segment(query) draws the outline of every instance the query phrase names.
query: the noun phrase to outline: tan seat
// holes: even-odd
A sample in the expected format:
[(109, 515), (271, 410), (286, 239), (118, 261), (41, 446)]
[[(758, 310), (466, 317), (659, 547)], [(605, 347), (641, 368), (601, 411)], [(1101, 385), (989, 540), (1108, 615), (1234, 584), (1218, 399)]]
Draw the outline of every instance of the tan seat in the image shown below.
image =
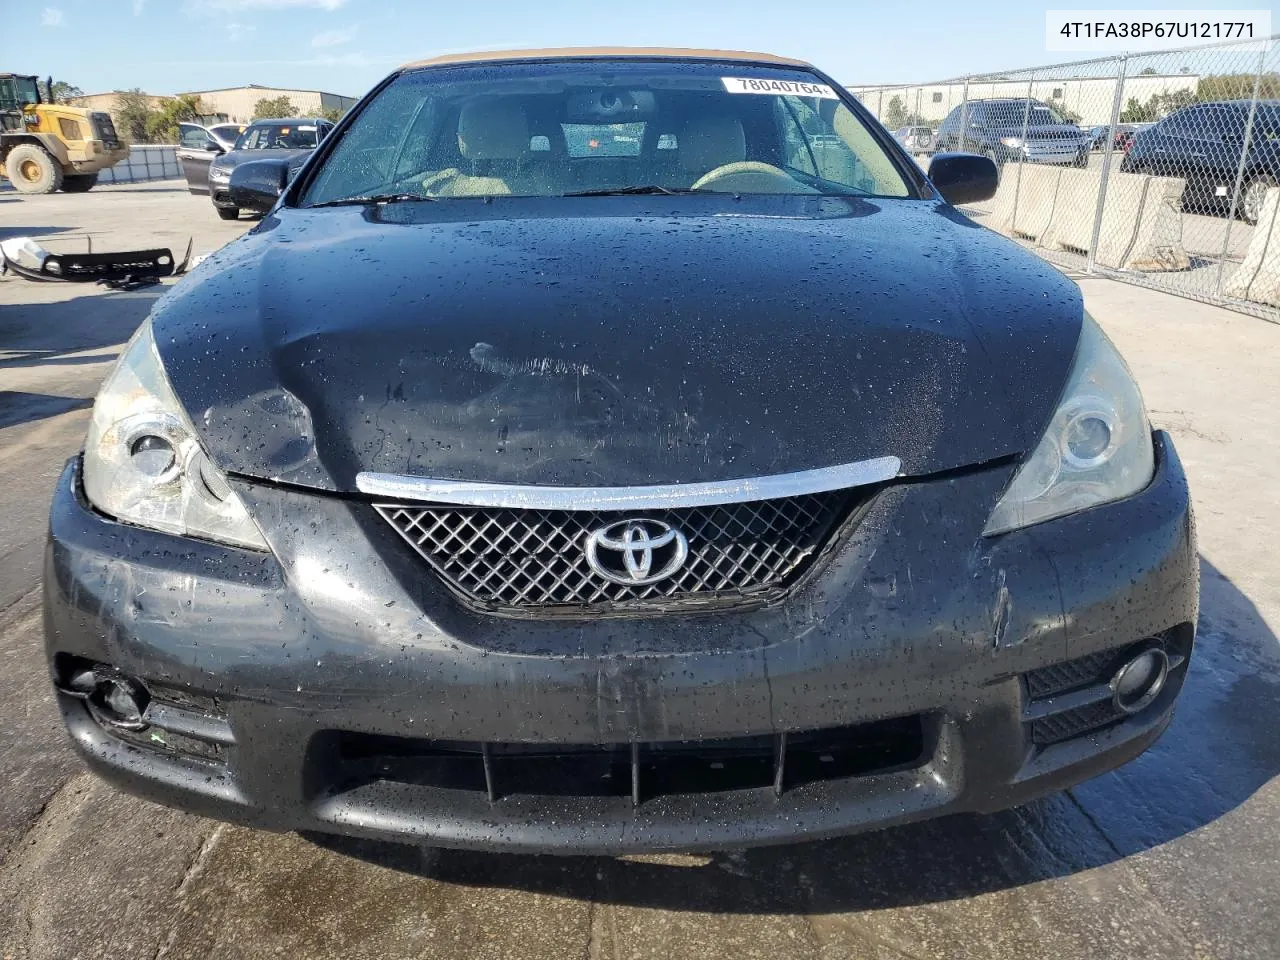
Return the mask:
[(429, 195), (448, 197), (486, 196), (546, 193), (546, 174), (535, 175), (530, 157), (530, 130), (525, 110), (519, 102), (511, 98), (472, 99), (460, 109), (457, 134), (459, 151), (471, 170), (451, 168), (432, 175), (422, 182)]
[(739, 162), (746, 159), (745, 136), (741, 122), (735, 118), (722, 116), (690, 117), (678, 136), (678, 151), (681, 170), (693, 180), (712, 170), (729, 163)]

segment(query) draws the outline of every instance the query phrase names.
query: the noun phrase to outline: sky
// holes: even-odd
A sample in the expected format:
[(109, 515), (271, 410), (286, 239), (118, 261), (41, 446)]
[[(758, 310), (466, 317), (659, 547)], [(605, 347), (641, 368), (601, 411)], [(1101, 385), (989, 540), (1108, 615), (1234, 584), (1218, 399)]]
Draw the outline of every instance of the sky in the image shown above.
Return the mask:
[[(154, 95), (253, 84), (361, 95), (400, 63), (442, 53), (499, 48), (590, 45), (693, 46), (766, 51), (808, 60), (845, 84), (910, 82), (1066, 61), (1073, 55), (1045, 52), (1045, 9), (1103, 8), (1104, 2), (997, 0), (912, 0), (905, 2), (738, 0), (594, 0), (287, 0), (0, 0), (7, 26), (0, 34), (0, 70), (55, 77), (91, 93), (138, 87)], [(1112, 6), (1127, 9), (1274, 9), (1274, 3), (1158, 0), (1122, 0)], [(25, 10), (22, 29), (13, 29), (18, 6)]]

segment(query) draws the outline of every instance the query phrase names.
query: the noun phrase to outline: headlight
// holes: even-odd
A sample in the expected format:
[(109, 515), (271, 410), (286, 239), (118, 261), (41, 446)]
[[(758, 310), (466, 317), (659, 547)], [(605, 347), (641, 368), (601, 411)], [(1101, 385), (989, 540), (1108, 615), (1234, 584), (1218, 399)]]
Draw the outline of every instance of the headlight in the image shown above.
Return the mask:
[(211, 167), (209, 171), (209, 180), (218, 182), (229, 181), (231, 174), (230, 169), (216, 168)]
[(239, 546), (265, 550), (268, 546), (238, 497), (201, 448), (193, 428), (169, 385), (147, 320), (130, 341), (96, 398), (84, 454), (83, 481), (88, 500), (100, 511), (119, 520), (182, 535), (201, 537)]
[(1008, 137), (1000, 139), (1000, 141), (1004, 146), (1012, 148), (1019, 148), (1023, 146), (1023, 140), (1018, 137)]
[(1149, 424), (1139, 389), (1123, 359), (1092, 318), (1086, 313), (1073, 366), (1051, 422), (1036, 448), (1021, 466), (995, 508), (983, 534), (997, 534), (1133, 495), (1146, 487), (1154, 474), (1154, 454)]

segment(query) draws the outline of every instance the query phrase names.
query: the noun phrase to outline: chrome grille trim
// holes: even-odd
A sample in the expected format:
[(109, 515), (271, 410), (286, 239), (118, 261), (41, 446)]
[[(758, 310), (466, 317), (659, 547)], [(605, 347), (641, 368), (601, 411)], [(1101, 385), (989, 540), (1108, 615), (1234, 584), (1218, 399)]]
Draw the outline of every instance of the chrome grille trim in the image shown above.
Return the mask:
[(638, 510), (725, 505), (822, 493), (884, 482), (899, 476), (902, 461), (894, 455), (793, 473), (697, 483), (622, 487), (569, 487), (505, 484), (435, 479), (361, 471), (355, 480), (359, 491), (374, 496), (460, 506), (571, 511)]
[(665, 612), (673, 609), (768, 602), (786, 594), (830, 543), (842, 519), (871, 500), (871, 493), (843, 490), (770, 500), (646, 511), (642, 518), (660, 520), (682, 529), (688, 540), (688, 561), (662, 581), (631, 584), (611, 582), (592, 571), (584, 550), (590, 532), (619, 518), (634, 519), (618, 512), (529, 510), (436, 504), (374, 502), (373, 507), (457, 595), (487, 612), (540, 616), (589, 612)]

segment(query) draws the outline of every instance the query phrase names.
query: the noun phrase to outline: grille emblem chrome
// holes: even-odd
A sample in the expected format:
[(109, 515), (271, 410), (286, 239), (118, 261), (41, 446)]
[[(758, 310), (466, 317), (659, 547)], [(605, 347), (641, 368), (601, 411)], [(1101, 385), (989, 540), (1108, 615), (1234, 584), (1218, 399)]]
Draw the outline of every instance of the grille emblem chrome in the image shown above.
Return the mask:
[[(664, 521), (649, 519), (628, 519), (608, 524), (589, 533), (585, 539), (584, 552), (589, 567), (595, 574), (612, 583), (633, 586), (652, 584), (671, 577), (684, 565), (689, 553), (688, 541), (682, 532)], [(657, 571), (652, 573), (656, 555), (660, 553), (665, 560)]]

